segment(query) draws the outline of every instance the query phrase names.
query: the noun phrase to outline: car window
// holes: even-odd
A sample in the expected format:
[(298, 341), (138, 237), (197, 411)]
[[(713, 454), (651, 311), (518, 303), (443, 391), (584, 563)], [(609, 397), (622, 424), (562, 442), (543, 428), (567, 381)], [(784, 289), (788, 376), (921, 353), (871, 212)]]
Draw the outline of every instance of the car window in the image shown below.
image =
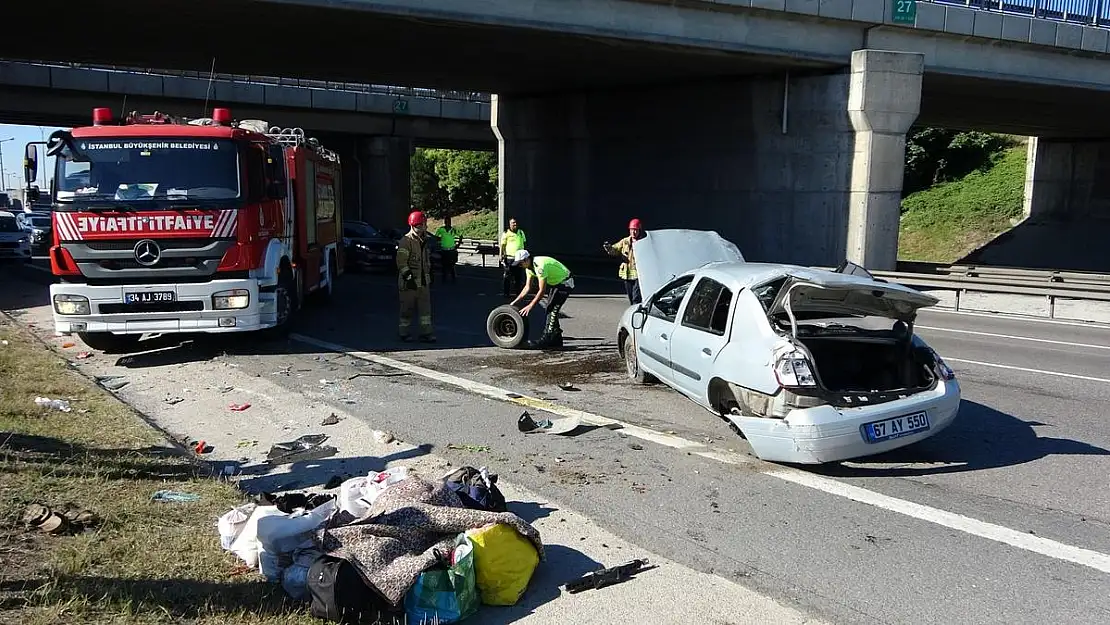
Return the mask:
[(763, 307), (765, 312), (770, 310), (771, 306), (788, 279), (784, 277), (762, 285), (752, 288), (751, 291), (760, 302)]
[(692, 277), (687, 277), (667, 288), (662, 291), (652, 300), (649, 312), (651, 316), (666, 320), (670, 322), (674, 322), (683, 299), (692, 281)]
[(682, 320), (684, 326), (717, 334), (723, 334), (727, 325), (728, 316), (732, 297), (732, 292), (720, 283), (709, 278), (702, 278), (698, 283), (692, 293)]

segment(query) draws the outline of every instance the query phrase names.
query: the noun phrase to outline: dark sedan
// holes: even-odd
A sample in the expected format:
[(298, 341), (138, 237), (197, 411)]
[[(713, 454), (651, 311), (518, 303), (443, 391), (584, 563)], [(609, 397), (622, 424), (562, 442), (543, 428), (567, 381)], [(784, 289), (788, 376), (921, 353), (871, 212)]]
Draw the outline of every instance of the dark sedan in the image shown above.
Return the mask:
[(366, 222), (354, 221), (346, 221), (343, 229), (344, 239), (344, 253), (348, 270), (395, 269), (397, 241), (378, 230)]

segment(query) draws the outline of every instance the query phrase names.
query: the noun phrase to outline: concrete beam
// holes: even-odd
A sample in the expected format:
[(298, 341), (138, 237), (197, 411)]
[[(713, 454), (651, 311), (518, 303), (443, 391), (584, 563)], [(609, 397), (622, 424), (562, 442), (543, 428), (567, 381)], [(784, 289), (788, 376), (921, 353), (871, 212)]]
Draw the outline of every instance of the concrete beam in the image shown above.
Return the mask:
[(920, 54), (872, 50), (860, 50), (853, 53), (848, 104), (848, 113), (856, 133), (850, 186), (847, 249), (848, 259), (869, 269), (894, 270), (897, 263), (899, 220), (905, 157), (905, 136), (919, 114), (924, 57)]

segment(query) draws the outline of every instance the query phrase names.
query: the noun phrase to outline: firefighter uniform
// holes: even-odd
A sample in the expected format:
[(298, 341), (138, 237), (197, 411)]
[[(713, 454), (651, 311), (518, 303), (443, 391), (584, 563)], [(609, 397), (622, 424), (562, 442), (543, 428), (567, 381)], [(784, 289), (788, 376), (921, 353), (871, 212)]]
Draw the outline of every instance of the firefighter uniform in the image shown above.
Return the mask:
[(605, 243), (604, 248), (607, 253), (613, 256), (618, 256), (624, 259), (618, 271), (618, 276), (623, 282), (630, 304), (636, 304), (641, 303), (642, 299), (639, 285), (633, 246), (634, 241), (644, 237), (640, 219), (632, 219), (629, 224), (629, 235), (612, 245)]
[(410, 338), (410, 329), (415, 313), (417, 317), (421, 341), (434, 341), (430, 292), (431, 274), (431, 261), (426, 236), (412, 228), (399, 242), (396, 257), (400, 303), (399, 333), (403, 341)]

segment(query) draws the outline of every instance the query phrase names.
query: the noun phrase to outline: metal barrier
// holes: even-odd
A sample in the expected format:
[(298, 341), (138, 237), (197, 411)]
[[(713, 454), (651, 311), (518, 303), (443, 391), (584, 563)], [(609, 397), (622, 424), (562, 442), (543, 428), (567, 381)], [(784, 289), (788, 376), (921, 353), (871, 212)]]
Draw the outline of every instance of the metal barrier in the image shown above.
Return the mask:
[(33, 60), (4, 59), (10, 62), (57, 68), (79, 69), (95, 71), (196, 79), (261, 85), (374, 94), (410, 98), (418, 98), (474, 102), (491, 102), (490, 94), (477, 92), (455, 91), (441, 91), (435, 89), (301, 79), (253, 75), (246, 75), (177, 70), (126, 67), (110, 65), (71, 63)]
[(953, 6), (960, 6), (979, 10), (1080, 24), (1092, 26), (1110, 27), (1110, 0), (923, 0), (932, 3)]

